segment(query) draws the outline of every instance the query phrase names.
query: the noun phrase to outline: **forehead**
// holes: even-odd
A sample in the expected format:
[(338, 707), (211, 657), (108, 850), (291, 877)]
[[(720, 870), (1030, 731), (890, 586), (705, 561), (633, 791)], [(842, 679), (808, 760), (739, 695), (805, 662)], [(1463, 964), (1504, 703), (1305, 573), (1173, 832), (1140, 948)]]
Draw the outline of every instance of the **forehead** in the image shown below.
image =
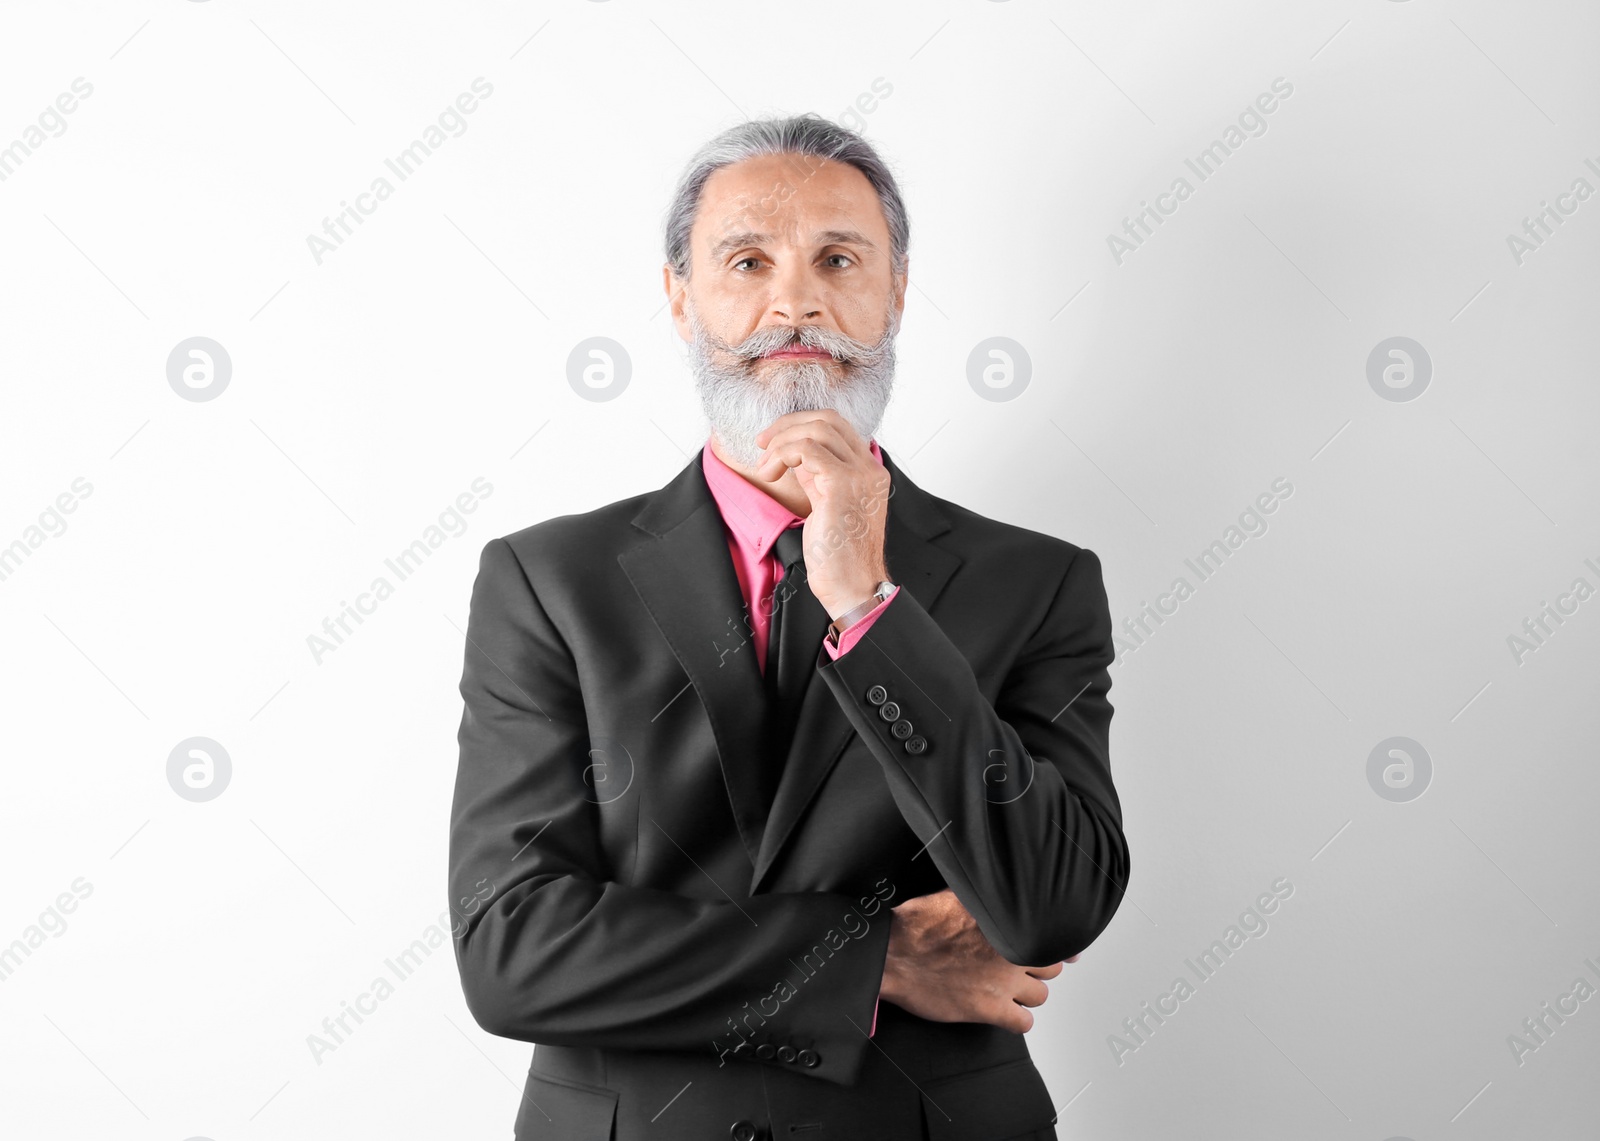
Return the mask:
[(755, 156), (716, 170), (702, 188), (700, 206), (692, 232), (692, 244), (702, 254), (726, 235), (752, 231), (797, 244), (809, 244), (813, 235), (826, 231), (855, 230), (887, 252), (889, 240), (888, 229), (876, 191), (861, 172), (848, 163), (795, 154)]

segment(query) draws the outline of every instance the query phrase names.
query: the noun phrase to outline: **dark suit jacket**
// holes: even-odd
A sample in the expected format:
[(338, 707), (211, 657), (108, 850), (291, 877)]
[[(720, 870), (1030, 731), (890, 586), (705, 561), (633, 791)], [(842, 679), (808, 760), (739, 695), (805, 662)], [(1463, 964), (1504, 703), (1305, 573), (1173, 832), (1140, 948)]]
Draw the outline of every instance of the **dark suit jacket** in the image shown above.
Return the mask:
[(832, 661), (821, 647), (769, 815), (759, 797), (764, 693), (719, 512), (696, 457), (663, 489), (532, 526), (486, 544), (473, 590), (461, 691), (465, 704), (449, 837), (449, 879), (458, 967), (470, 1013), (490, 1033), (537, 1043), (516, 1122), (516, 1137), (578, 1141), (745, 1137), (805, 1141), (1005, 1138), (1050, 1123), (1054, 1107), (1021, 1036), (984, 1023), (931, 1023), (885, 1001), (869, 1041), (894, 904), (951, 887), (1001, 956), (1020, 965), (1049, 965), (1085, 949), (1108, 924), (1123, 897), (1130, 861), (1108, 759), (1112, 628), (1098, 559), (1090, 549), (981, 516), (917, 488), (883, 451), (892, 482), (886, 533), (886, 566), (901, 590), (854, 649)]

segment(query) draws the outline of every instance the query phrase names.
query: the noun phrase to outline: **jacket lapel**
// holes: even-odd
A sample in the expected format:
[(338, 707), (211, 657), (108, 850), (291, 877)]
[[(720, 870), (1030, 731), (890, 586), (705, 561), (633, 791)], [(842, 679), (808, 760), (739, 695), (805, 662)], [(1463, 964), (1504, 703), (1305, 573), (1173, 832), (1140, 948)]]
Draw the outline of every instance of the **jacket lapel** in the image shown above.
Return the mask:
[[(827, 686), (813, 674), (807, 685), (773, 805), (760, 841), (750, 892), (755, 895), (797, 823), (855, 732)], [(880, 453), (892, 479), (885, 536), (885, 559), (892, 579), (930, 613), (939, 593), (962, 560), (928, 540), (950, 529), (950, 523), (932, 499), (905, 476), (879, 442)], [(824, 611), (818, 639), (818, 665), (830, 661), (819, 637), (827, 625)]]
[(632, 524), (656, 538), (621, 553), (617, 558), (687, 676), (708, 715), (718, 747), (721, 770), (741, 839), (753, 862), (760, 848), (764, 820), (759, 767), (764, 761), (763, 735), (765, 692), (749, 635), (746, 608), (732, 563), (720, 514), (704, 477), (700, 453), (675, 478), (649, 499)]

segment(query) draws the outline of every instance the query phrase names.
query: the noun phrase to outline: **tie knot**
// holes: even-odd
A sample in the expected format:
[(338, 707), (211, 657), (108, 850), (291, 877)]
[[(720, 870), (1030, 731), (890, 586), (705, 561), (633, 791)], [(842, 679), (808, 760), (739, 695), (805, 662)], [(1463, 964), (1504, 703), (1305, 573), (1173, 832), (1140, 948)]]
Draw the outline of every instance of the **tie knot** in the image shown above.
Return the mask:
[(780, 533), (774, 544), (775, 553), (786, 572), (797, 563), (803, 563), (802, 526), (791, 526)]

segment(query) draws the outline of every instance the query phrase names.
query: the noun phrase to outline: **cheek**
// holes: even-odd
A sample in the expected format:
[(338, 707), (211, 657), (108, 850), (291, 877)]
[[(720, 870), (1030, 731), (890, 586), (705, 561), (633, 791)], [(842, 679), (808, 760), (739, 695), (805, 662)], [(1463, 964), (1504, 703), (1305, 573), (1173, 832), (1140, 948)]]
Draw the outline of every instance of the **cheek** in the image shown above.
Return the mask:
[(770, 298), (764, 283), (750, 275), (723, 275), (707, 283), (707, 304), (709, 308), (725, 316), (737, 317), (752, 313), (761, 314)]
[(875, 340), (883, 334), (891, 317), (890, 304), (892, 293), (888, 282), (874, 283), (868, 288), (835, 291), (830, 297), (831, 307), (846, 332), (862, 340)]
[(748, 336), (758, 324), (763, 311), (760, 299), (753, 296), (741, 296), (737, 293), (719, 288), (695, 297), (695, 311), (700, 320), (712, 334), (730, 342), (736, 342)]
[(843, 332), (859, 340), (870, 342), (879, 338), (884, 331), (887, 299), (853, 293), (839, 293), (832, 298), (830, 307)]

